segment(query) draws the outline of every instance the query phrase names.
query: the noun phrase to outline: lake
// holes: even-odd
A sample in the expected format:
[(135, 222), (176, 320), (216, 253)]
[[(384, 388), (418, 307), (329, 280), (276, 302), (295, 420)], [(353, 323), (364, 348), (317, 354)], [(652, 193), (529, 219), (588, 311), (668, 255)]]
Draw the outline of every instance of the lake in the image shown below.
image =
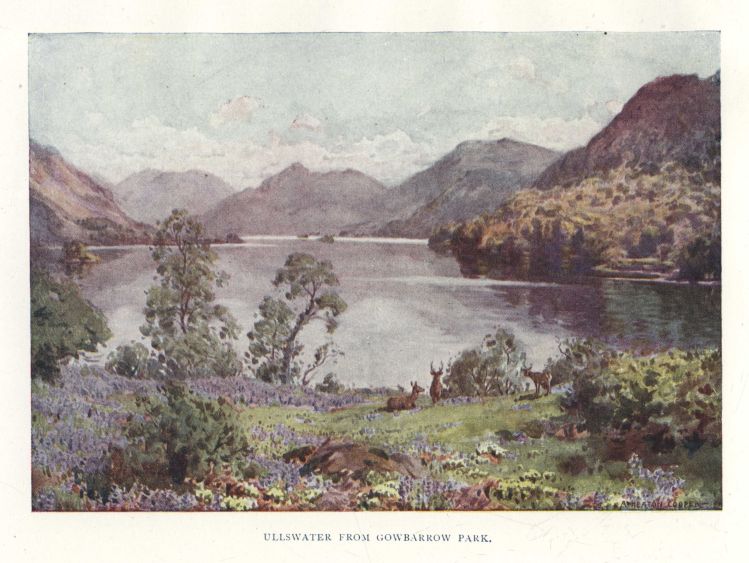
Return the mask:
[[(574, 336), (595, 336), (614, 345), (647, 350), (672, 346), (691, 347), (720, 346), (720, 287), (623, 280), (593, 280), (587, 284), (560, 284), (463, 278), (454, 259), (432, 253), (423, 241), (338, 239), (332, 244), (289, 237), (251, 237), (243, 244), (217, 246), (220, 267), (232, 276), (227, 287), (218, 290), (218, 300), (232, 311), (243, 329), (236, 346), (241, 354), (247, 347), (246, 331), (251, 328), (255, 311), (263, 296), (273, 291), (271, 280), (290, 252), (306, 252), (331, 261), (340, 280), (339, 292), (349, 305), (333, 338), (344, 354), (333, 367), (324, 366), (316, 381), (332, 370), (343, 383), (358, 385), (404, 385), (416, 379), (424, 386), (430, 381), (429, 364), (447, 361), (462, 350), (481, 344), (482, 338), (499, 326), (514, 331), (534, 368), (539, 370), (549, 357), (558, 356), (557, 341)], [(118, 344), (141, 338), (138, 328), (143, 322), (145, 291), (154, 281), (154, 264), (146, 247), (95, 248), (103, 260), (78, 279), (85, 295), (106, 314), (114, 336), (98, 359)], [(310, 349), (325, 334), (321, 327), (310, 327), (304, 339)]]

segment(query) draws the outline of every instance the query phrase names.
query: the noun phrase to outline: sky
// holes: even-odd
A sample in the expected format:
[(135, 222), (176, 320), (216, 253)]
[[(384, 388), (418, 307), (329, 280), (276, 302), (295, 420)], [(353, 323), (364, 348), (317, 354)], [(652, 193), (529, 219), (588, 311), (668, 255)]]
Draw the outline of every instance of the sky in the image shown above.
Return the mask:
[(237, 190), (256, 186), (265, 178), (298, 161), (315, 171), (355, 168), (391, 186), (425, 168), (465, 140), (510, 138), (564, 151), (584, 144), (614, 117), (638, 88), (657, 77), (677, 73), (711, 76), (721, 66), (718, 32), (604, 33), (563, 33), (235, 34), (59, 34), (29, 36), (29, 125), (31, 139), (58, 149), (69, 162), (114, 184), (145, 168), (180, 171), (199, 169), (219, 175)]

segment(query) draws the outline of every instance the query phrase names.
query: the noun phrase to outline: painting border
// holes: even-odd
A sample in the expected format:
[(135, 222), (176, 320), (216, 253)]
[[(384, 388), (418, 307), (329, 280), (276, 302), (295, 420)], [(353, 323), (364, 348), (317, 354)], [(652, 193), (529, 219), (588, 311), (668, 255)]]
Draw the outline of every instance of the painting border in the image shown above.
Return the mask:
[[(229, 561), (270, 560), (339, 561), (362, 557), (378, 561), (386, 558), (448, 560), (595, 561), (641, 557), (668, 560), (726, 557), (737, 554), (747, 499), (741, 471), (749, 458), (743, 437), (741, 399), (745, 394), (747, 369), (740, 356), (746, 337), (746, 275), (740, 259), (749, 255), (747, 230), (741, 219), (746, 205), (746, 173), (742, 168), (742, 149), (748, 129), (744, 99), (749, 83), (742, 55), (747, 8), (738, 2), (724, 2), (720, 11), (712, 3), (693, 1), (669, 2), (667, 8), (656, 8), (653, 2), (514, 1), (506, 2), (394, 2), (290, 1), (267, 3), (227, 1), (219, 12), (215, 2), (137, 0), (126, 3), (77, 0), (73, 8), (49, 1), (12, 1), (4, 2), (12, 16), (0, 31), (0, 47), (3, 53), (0, 100), (6, 109), (0, 141), (0, 165), (7, 185), (0, 205), (3, 252), (6, 262), (2, 296), (3, 391), (0, 396), (5, 442), (0, 464), (3, 521), (0, 548), (14, 561), (153, 561)], [(723, 511), (665, 513), (653, 512), (603, 513), (451, 513), (137, 514), (32, 514), (30, 506), (29, 450), (28, 309), (28, 151), (26, 50), (28, 33), (90, 31), (138, 32), (419, 31), (563, 31), (586, 30), (639, 31), (701, 30), (721, 30), (723, 105), (723, 282), (724, 433), (731, 438), (724, 443)], [(356, 532), (444, 532), (488, 535), (492, 543), (451, 544), (385, 543), (305, 543), (264, 541), (264, 532)]]

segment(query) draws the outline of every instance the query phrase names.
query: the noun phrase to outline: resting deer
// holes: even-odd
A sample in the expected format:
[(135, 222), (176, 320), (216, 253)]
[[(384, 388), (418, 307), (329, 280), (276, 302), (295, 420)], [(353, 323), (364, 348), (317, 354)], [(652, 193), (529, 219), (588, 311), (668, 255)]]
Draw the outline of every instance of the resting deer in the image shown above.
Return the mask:
[(532, 380), (535, 386), (535, 396), (538, 397), (540, 393), (540, 389), (542, 388), (546, 391), (545, 395), (550, 395), (552, 375), (548, 370), (541, 372), (535, 372), (531, 371), (531, 368), (525, 367), (523, 368), (522, 375)]
[(430, 395), (433, 405), (440, 401), (442, 393), (442, 384), (441, 379), (444, 369), (442, 361), (439, 370), (435, 370), (432, 363), (430, 361), (430, 372), (432, 376), (432, 382), (430, 388)]
[(399, 396), (388, 398), (386, 409), (389, 412), (413, 409), (419, 394), (425, 390), (418, 385), (415, 381), (411, 383), (412, 387), (412, 391), (410, 395), (406, 396)]

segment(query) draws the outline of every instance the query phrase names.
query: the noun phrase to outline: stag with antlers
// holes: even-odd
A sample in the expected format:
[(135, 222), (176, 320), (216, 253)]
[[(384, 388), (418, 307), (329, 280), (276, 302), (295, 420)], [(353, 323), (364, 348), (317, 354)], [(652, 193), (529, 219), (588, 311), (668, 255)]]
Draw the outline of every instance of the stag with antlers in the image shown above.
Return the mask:
[(387, 402), (386, 410), (389, 412), (404, 410), (409, 410), (415, 408), (415, 404), (419, 394), (425, 390), (419, 386), (417, 382), (413, 382), (411, 382), (412, 388), (411, 394), (407, 396), (402, 396), (390, 397)]
[(432, 382), (430, 388), (430, 395), (433, 404), (438, 403), (441, 399), (443, 389), (441, 379), (444, 370), (444, 366), (442, 362), (441, 362), (439, 370), (435, 370), (431, 361), (430, 364), (430, 371), (432, 378)]

